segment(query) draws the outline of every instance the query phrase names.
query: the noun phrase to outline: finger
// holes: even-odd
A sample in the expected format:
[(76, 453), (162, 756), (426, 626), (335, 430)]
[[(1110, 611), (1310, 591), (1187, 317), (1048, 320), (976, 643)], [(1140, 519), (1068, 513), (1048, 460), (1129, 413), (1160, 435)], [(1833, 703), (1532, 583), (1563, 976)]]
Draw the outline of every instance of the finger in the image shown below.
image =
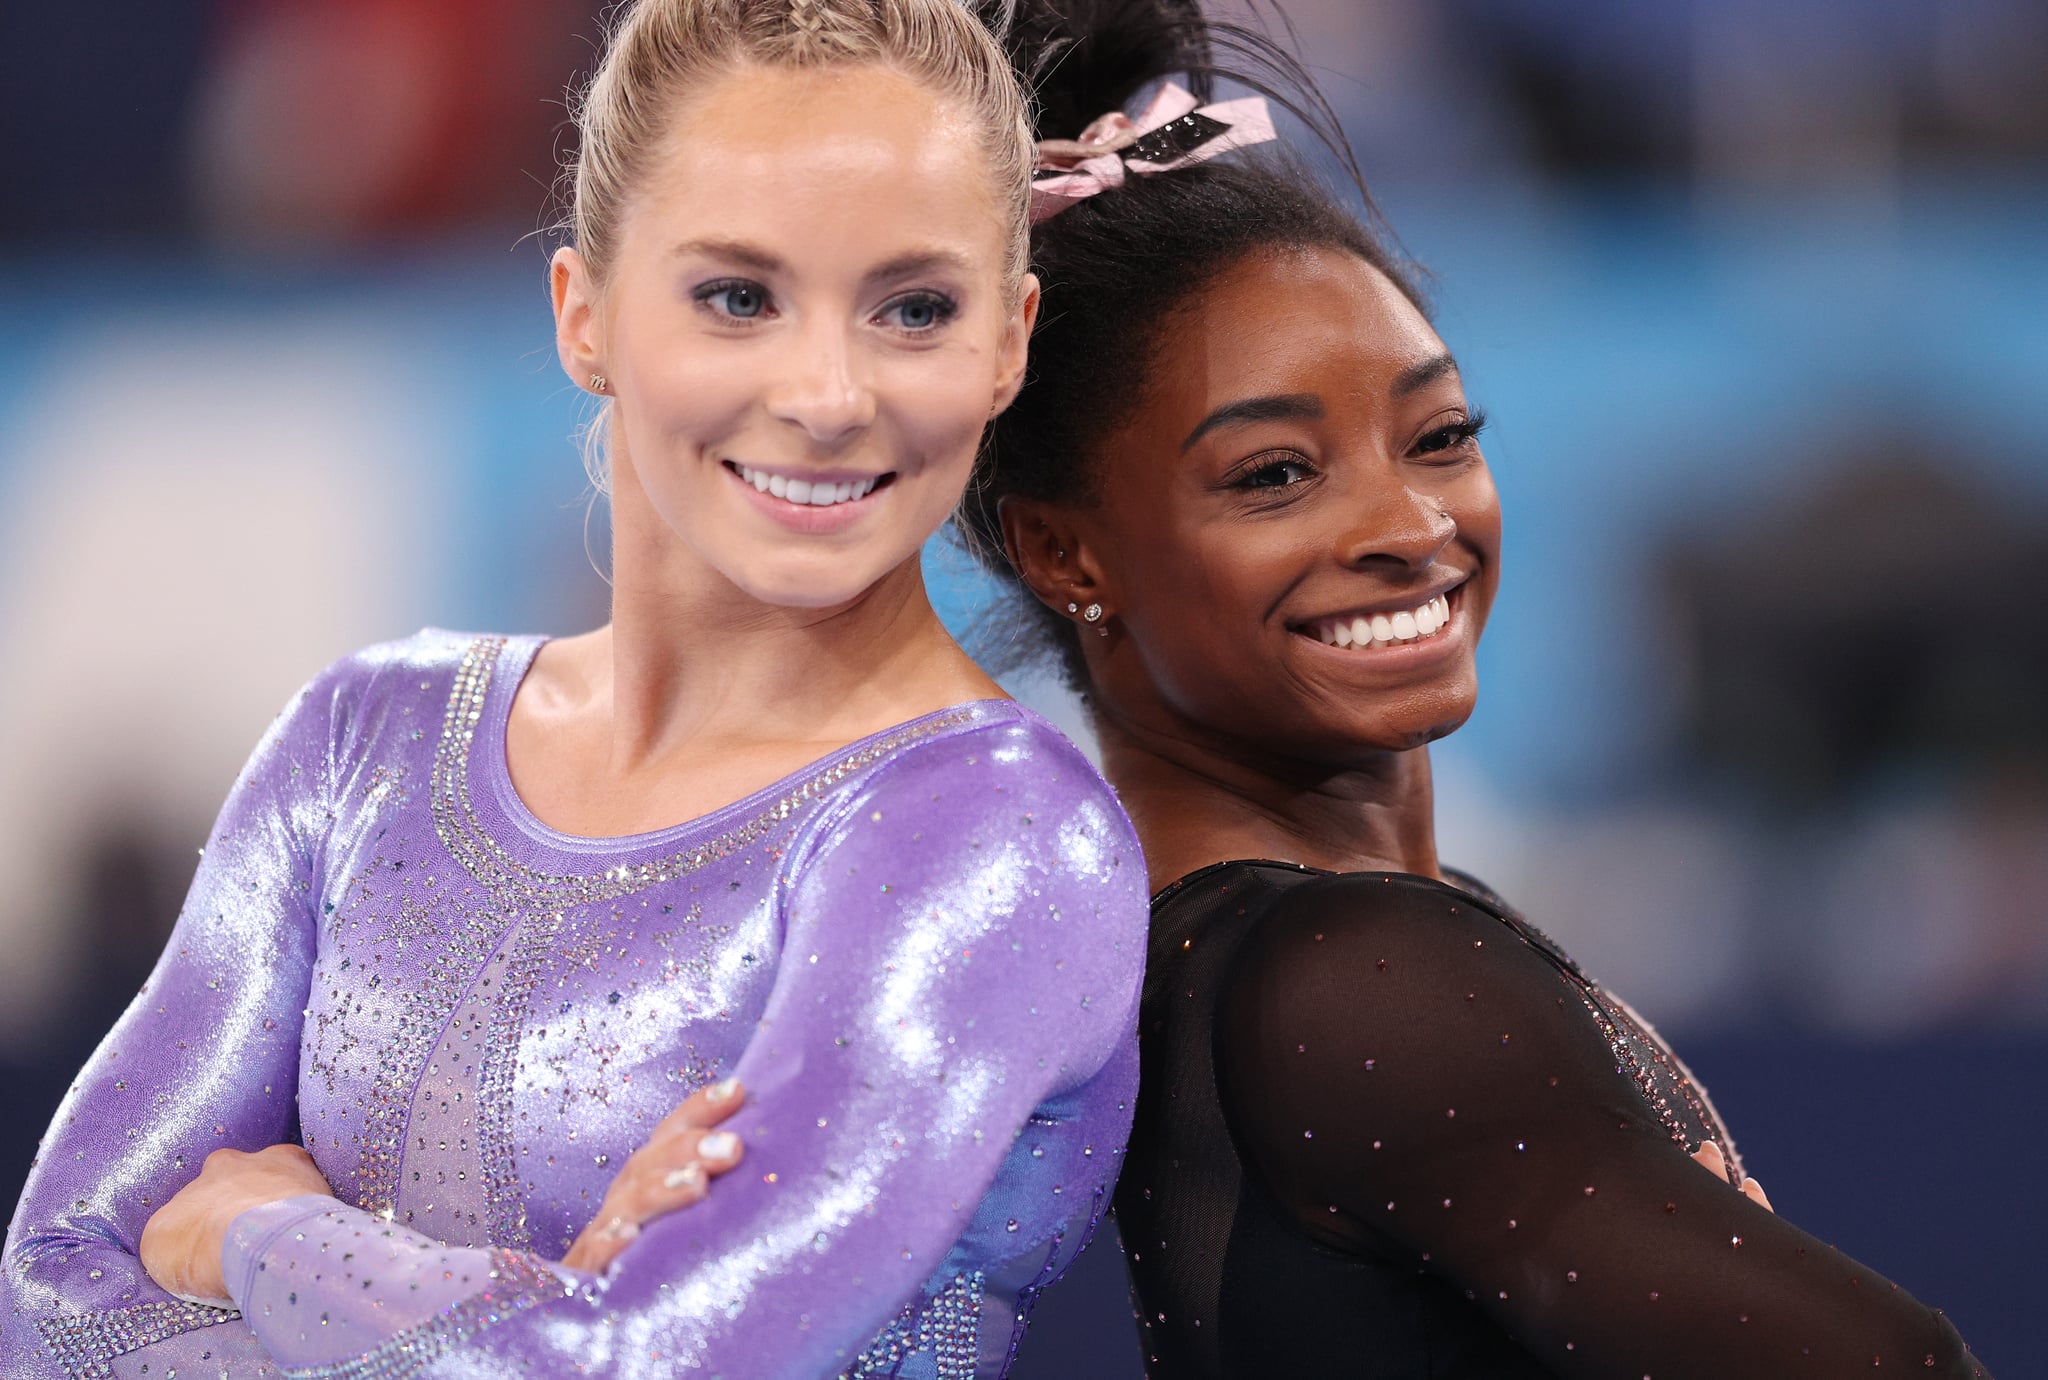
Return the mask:
[(1710, 1140), (1702, 1143), (1692, 1158), (1709, 1171), (1725, 1181), (1728, 1177), (1725, 1158), (1717, 1143)]
[(586, 1228), (572, 1245), (563, 1262), (571, 1267), (593, 1273), (601, 1273), (640, 1233), (640, 1226), (625, 1215), (613, 1213), (602, 1216)]
[(1747, 1177), (1742, 1181), (1741, 1188), (1743, 1193), (1768, 1211), (1775, 1211), (1760, 1183), (1753, 1177)]
[(744, 1087), (737, 1078), (728, 1078), (699, 1089), (688, 1097), (659, 1122), (648, 1138), (648, 1144), (670, 1138), (686, 1130), (710, 1128), (727, 1119), (744, 1104)]
[(709, 1190), (710, 1179), (728, 1171), (738, 1163), (743, 1151), (739, 1138), (730, 1132), (693, 1133), (694, 1144), (678, 1147), (683, 1153), (665, 1157), (642, 1151), (608, 1190), (600, 1217), (615, 1213), (642, 1225), (662, 1215), (685, 1208), (701, 1200)]

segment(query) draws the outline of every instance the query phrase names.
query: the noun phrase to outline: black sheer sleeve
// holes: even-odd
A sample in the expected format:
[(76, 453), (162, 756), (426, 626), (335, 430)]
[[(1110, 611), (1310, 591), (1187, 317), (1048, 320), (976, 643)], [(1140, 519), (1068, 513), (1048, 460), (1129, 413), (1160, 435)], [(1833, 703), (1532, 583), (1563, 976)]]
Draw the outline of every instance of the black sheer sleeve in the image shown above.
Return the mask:
[(1220, 1007), (1216, 1049), (1223, 1105), (1235, 1139), (1287, 1216), (1316, 1240), (1340, 1250), (1398, 1254), (1461, 1289), (1531, 1353), (1564, 1377), (1862, 1376), (1875, 1369), (1955, 1377), (1984, 1376), (1947, 1320), (1880, 1276), (1780, 1219), (1693, 1161), (1623, 1068), (1563, 962), (1470, 895), (1414, 876), (1345, 873), (1293, 886), (1245, 941)]

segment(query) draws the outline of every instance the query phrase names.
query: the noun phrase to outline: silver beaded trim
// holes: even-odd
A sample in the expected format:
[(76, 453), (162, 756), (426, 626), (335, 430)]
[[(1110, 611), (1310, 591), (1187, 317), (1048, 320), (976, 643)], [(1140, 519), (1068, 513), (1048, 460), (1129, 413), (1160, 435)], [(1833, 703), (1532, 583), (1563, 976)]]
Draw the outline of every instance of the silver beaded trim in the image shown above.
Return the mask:
[[(509, 923), (515, 916), (520, 927), (501, 987), (477, 1080), (477, 1139), (489, 1233), (499, 1246), (530, 1248), (512, 1129), (512, 1084), (518, 1072), (518, 1043), (543, 966), (552, 959), (565, 910), (617, 899), (674, 880), (761, 842), (847, 779), (915, 740), (973, 722), (972, 710), (955, 710), (889, 734), (812, 774), (757, 815), (704, 843), (663, 858), (591, 872), (542, 872), (513, 857), (482, 825), (469, 795), (469, 761), (494, 675), (509, 639), (481, 636), (463, 651), (434, 753), (434, 828), (444, 849), (491, 894)], [(437, 1033), (462, 994), (435, 991), (431, 1011), (421, 1011)], [(407, 1068), (424, 1060), (424, 1048), (408, 1048)], [(394, 1197), (398, 1170), (393, 1162), (388, 1180)], [(507, 930), (492, 933), (494, 945)]]
[(97, 1311), (36, 1320), (45, 1344), (73, 1380), (113, 1380), (112, 1361), (122, 1355), (179, 1335), (239, 1318), (237, 1311), (178, 1301), (146, 1303), (123, 1309)]
[(895, 1375), (904, 1360), (920, 1352), (932, 1351), (936, 1362), (935, 1380), (973, 1380), (979, 1362), (979, 1328), (986, 1275), (979, 1270), (954, 1276), (920, 1311), (917, 1301), (907, 1304), (842, 1374), (839, 1380), (862, 1380)]
[(421, 1373), (425, 1366), (490, 1327), (538, 1303), (570, 1294), (574, 1289), (527, 1255), (494, 1249), (489, 1284), (423, 1323), (393, 1336), (372, 1351), (343, 1362), (283, 1371), (290, 1380), (406, 1380)]
[(709, 841), (662, 858), (586, 874), (551, 874), (532, 868), (512, 856), (479, 823), (469, 795), (469, 758), (494, 669), (507, 639), (479, 638), (465, 653), (455, 677), (433, 771), (434, 819), (442, 843), (470, 874), (521, 913), (556, 910), (609, 901), (687, 875), (764, 838), (796, 812), (816, 802), (844, 780), (912, 742), (972, 722), (972, 711), (960, 708), (909, 725), (839, 759), (805, 779), (753, 818)]
[[(556, 956), (556, 938), (570, 909), (612, 901), (678, 879), (790, 828), (789, 821), (849, 778), (911, 743), (973, 722), (972, 710), (952, 710), (909, 725), (839, 758), (805, 778), (759, 813), (708, 841), (655, 860), (584, 874), (545, 873), (515, 858), (484, 828), (473, 806), (469, 785), (471, 756), (493, 677), (509, 639), (483, 636), (469, 644), (454, 675), (432, 771), (431, 798), (436, 832), (445, 850), (491, 895), (498, 922), (469, 925), (463, 938), (480, 946), (464, 956), (472, 973), (516, 923), (518, 930), (495, 1003), (478, 1079), (478, 1143), (489, 1232), (495, 1244), (523, 1249), (531, 1246), (513, 1136), (513, 1095), (520, 1039), (542, 970)], [(392, 1154), (377, 1157), (372, 1210), (389, 1211), (396, 1201), (398, 1162), (416, 1071), (461, 999), (466, 977), (459, 983), (434, 983), (414, 1010), (391, 1063), (406, 1081), (391, 1080), (392, 1115), (372, 1116)], [(449, 972), (452, 949), (435, 976)]]
[(1731, 1170), (1740, 1178), (1742, 1167), (1731, 1137), (1704, 1091), (1677, 1056), (1621, 1003), (1583, 979), (1574, 985), (1617, 1059), (1618, 1068), (1631, 1077), (1643, 1097), (1675, 1142), (1685, 1145), (1702, 1135), (1715, 1140), (1724, 1152)]

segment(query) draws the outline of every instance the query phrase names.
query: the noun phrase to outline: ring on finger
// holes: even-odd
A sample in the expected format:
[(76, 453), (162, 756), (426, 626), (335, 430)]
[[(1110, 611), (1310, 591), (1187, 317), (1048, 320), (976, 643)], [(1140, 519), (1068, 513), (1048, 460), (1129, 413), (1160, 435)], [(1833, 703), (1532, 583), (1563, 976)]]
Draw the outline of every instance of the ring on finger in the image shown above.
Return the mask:
[(630, 1242), (640, 1233), (639, 1225), (623, 1217), (614, 1216), (601, 1230), (601, 1235), (614, 1240)]
[(705, 1181), (705, 1173), (701, 1165), (693, 1162), (669, 1171), (662, 1178), (663, 1189), (674, 1190), (687, 1187), (693, 1190), (701, 1188)]

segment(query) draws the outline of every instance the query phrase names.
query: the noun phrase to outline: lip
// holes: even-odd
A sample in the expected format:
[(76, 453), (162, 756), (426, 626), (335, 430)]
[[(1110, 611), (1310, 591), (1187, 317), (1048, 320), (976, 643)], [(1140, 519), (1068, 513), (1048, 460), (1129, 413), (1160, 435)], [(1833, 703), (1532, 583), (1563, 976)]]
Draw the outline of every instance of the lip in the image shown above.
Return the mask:
[(786, 530), (805, 535), (826, 535), (841, 532), (861, 520), (892, 487), (897, 474), (892, 470), (877, 476), (870, 473), (845, 470), (788, 471), (749, 464), (750, 469), (818, 483), (858, 483), (875, 480), (875, 487), (863, 497), (825, 506), (794, 503), (761, 490), (741, 475), (736, 461), (723, 459), (721, 466), (750, 505)]
[[(1332, 663), (1354, 671), (1362, 669), (1374, 672), (1410, 672), (1429, 668), (1435, 663), (1454, 658), (1465, 650), (1469, 641), (1469, 624), (1463, 613), (1463, 597), (1469, 576), (1452, 583), (1322, 615), (1302, 622), (1289, 622), (1288, 629), (1314, 654), (1332, 659)], [(1449, 621), (1439, 632), (1410, 642), (1366, 648), (1341, 647), (1326, 643), (1309, 631), (1307, 625), (1327, 618), (1387, 615), (1410, 610), (1438, 596), (1445, 597), (1449, 610)]]

